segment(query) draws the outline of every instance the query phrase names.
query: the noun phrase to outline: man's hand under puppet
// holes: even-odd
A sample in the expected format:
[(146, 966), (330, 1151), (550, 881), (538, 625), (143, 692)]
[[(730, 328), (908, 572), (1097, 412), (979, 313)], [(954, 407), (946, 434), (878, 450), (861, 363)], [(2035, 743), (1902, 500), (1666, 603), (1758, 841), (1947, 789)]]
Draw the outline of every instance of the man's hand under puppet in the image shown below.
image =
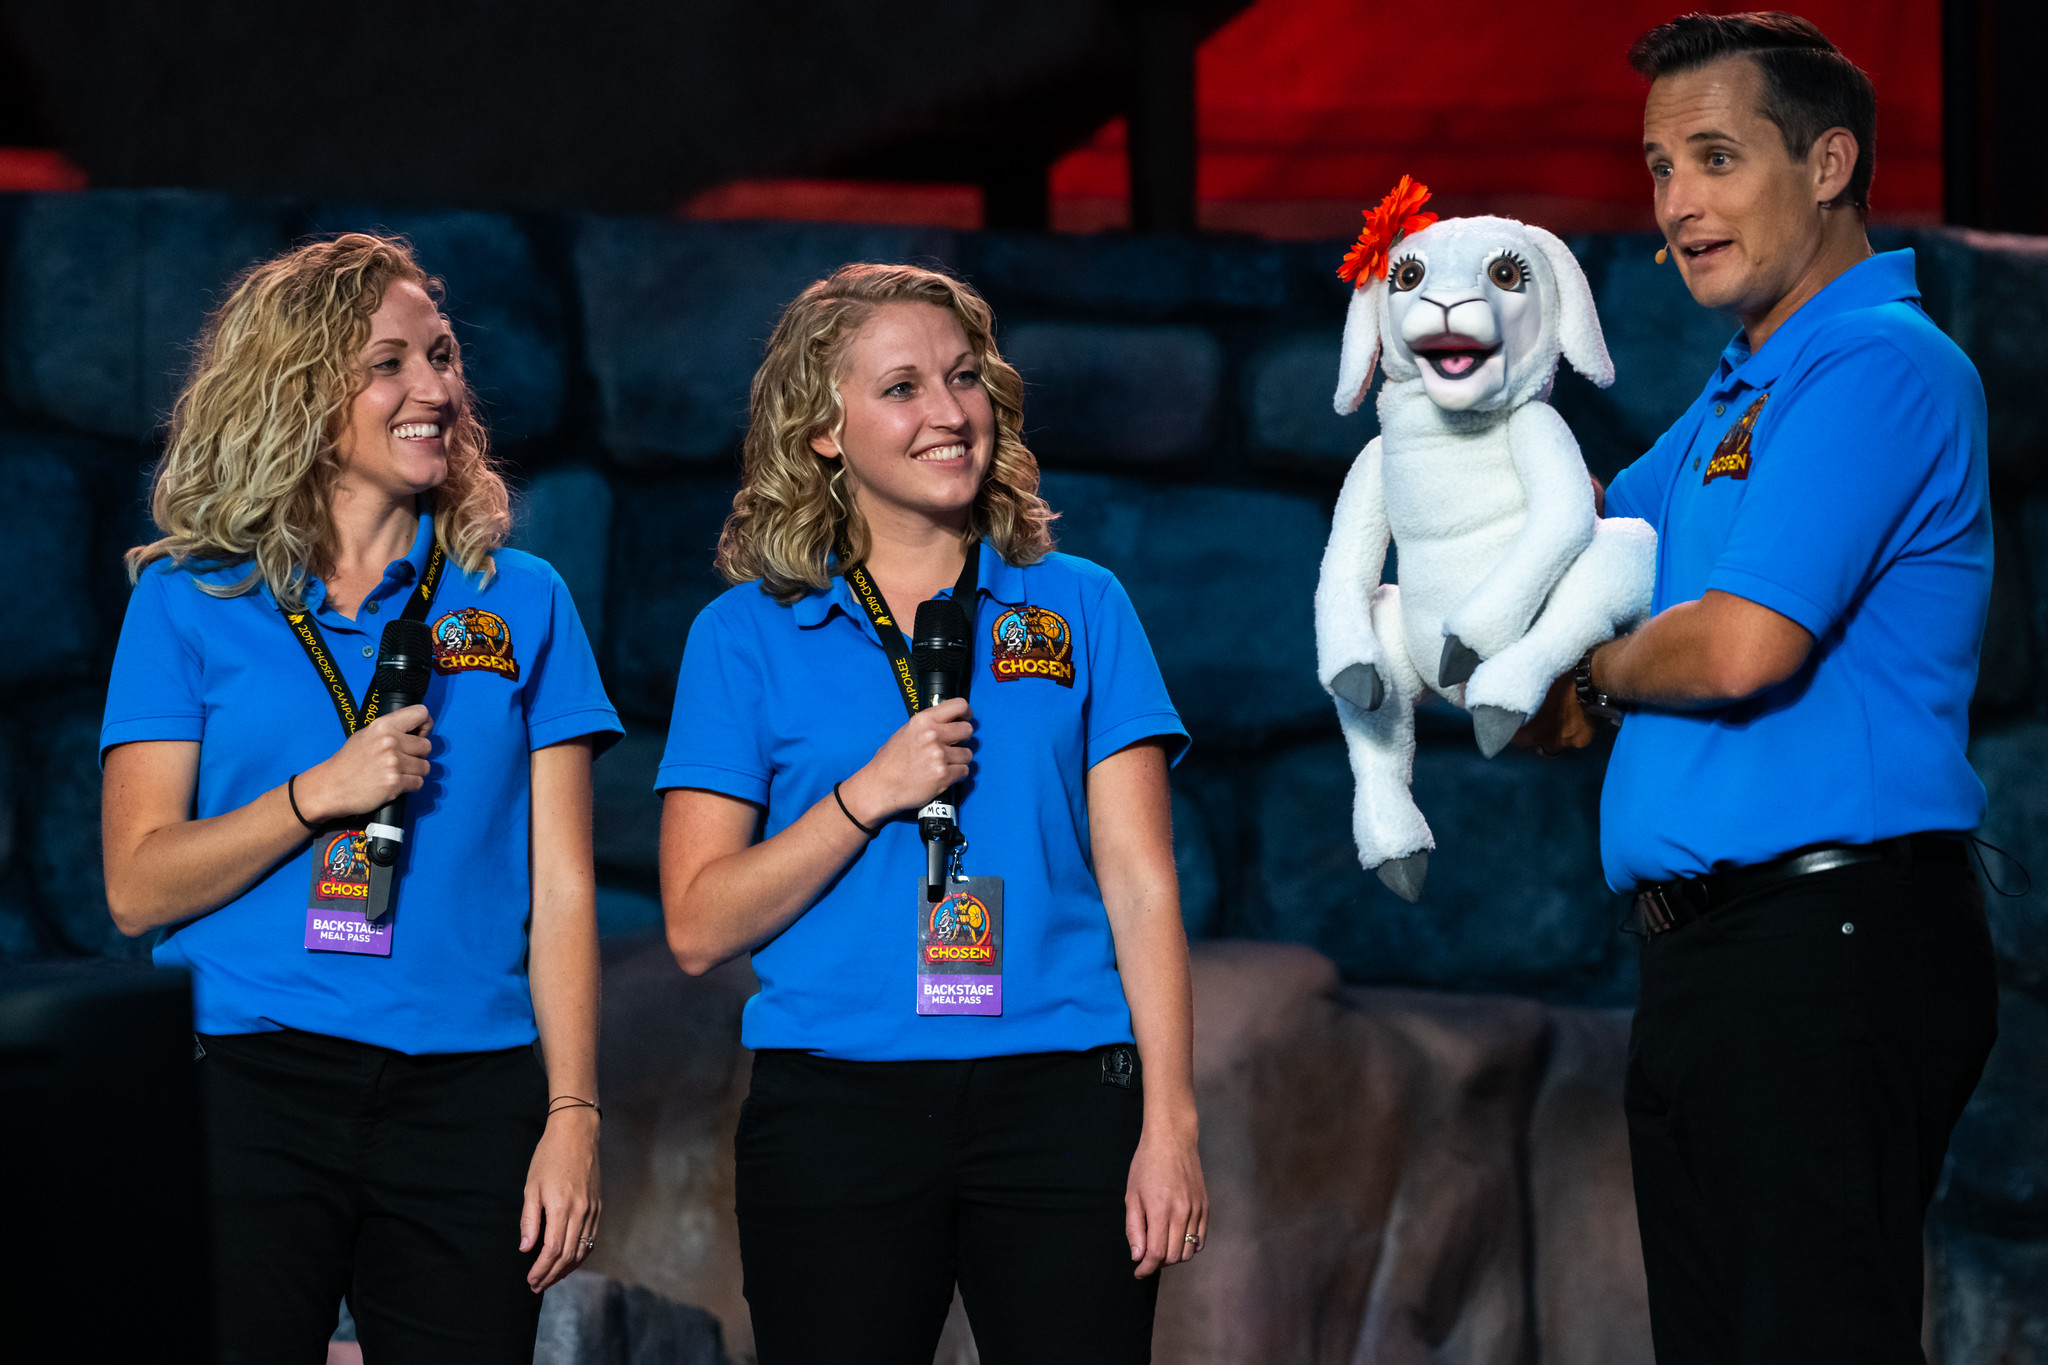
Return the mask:
[(1514, 736), (1511, 742), (1515, 747), (1533, 750), (1546, 757), (1559, 755), (1566, 750), (1588, 748), (1595, 736), (1593, 724), (1578, 702), (1574, 676), (1567, 674), (1554, 681), (1539, 711)]
[[(1658, 615), (1638, 631), (1602, 645), (1593, 652), (1591, 670), (1593, 685), (1615, 698), (1671, 710), (1706, 710), (1744, 700), (1788, 680), (1804, 666), (1816, 642), (1805, 628), (1781, 614), (1733, 594), (1710, 590), (1698, 601), (1679, 604)], [(1578, 703), (1573, 675), (1567, 674), (1554, 682), (1541, 708), (1513, 738), (1514, 745), (1548, 755), (1588, 746), (1593, 738), (1593, 725)]]

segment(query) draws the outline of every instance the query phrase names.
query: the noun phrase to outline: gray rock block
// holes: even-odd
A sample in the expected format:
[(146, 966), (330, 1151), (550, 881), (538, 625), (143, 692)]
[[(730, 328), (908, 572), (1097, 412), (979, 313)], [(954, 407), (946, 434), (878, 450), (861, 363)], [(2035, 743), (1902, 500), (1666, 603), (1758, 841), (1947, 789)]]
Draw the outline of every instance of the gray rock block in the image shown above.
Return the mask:
[(1912, 246), (1929, 313), (1970, 356), (1983, 380), (1988, 409), (1990, 459), (1994, 477), (2017, 485), (2038, 486), (2048, 481), (2048, 416), (2039, 400), (2041, 374), (2039, 337), (2048, 325), (2048, 243), (2037, 237), (1932, 227), (1901, 235), (1896, 244)]
[(512, 441), (548, 434), (559, 424), (566, 385), (564, 332), (565, 310), (559, 289), (543, 274), (526, 233), (510, 216), (472, 212), (407, 210), (331, 203), (317, 208), (313, 216), (318, 232), (367, 231), (409, 237), (421, 266), (446, 284), (446, 307), (462, 349), (464, 369), (495, 440)]
[(567, 583), (594, 649), (603, 650), (607, 564), (614, 493), (604, 475), (589, 466), (578, 465), (548, 470), (536, 475), (516, 497), (512, 545), (547, 560)]
[(1303, 746), (1274, 759), (1257, 779), (1257, 883), (1265, 904), (1248, 911), (1254, 936), (1312, 944), (1333, 957), (1351, 979), (1441, 988), (1513, 991), (1565, 1002), (1615, 1003), (1631, 956), (1615, 928), (1621, 909), (1601, 878), (1596, 841), (1600, 765), (1583, 759), (1547, 761), (1512, 752), (1488, 761), (1461, 747), (1425, 747), (1418, 752), (1412, 791), (1438, 839), (1420, 904), (1406, 905), (1360, 867), (1351, 835), (1352, 777), (1342, 744), (1330, 740)]
[[(2030, 722), (1976, 737), (1969, 747), (1969, 759), (1987, 789), (1987, 815), (1978, 832), (1984, 840), (2011, 854), (2032, 874), (2031, 887), (2026, 896), (2007, 897), (1985, 886), (1985, 906), (2004, 981), (2048, 1001), (2048, 786), (2041, 778), (2048, 770), (2048, 723)], [(2011, 891), (2027, 883), (2017, 869), (1989, 850), (1983, 855), (1996, 881)]]
[(1655, 1365), (1623, 1101), (1631, 1018), (1629, 1011), (1553, 1008), (1544, 1079), (1531, 1115), (1528, 1142), (1535, 1312), (1543, 1343), (1539, 1359), (1621, 1365)]
[(1218, 868), (1209, 819), (1199, 803), (1176, 785), (1172, 793), (1171, 811), (1175, 868), (1178, 877), (1182, 919), (1190, 941), (1204, 937), (1213, 931), (1220, 902)]
[(2010, 1239), (2048, 1240), (2048, 1109), (2048, 1090), (2041, 1078), (2048, 1065), (2048, 1002), (2009, 987), (1999, 993), (1999, 1036), (1976, 1091), (1951, 1140), (1949, 1162), (1940, 1203), (1940, 1219), (1948, 1225)]
[(1015, 325), (1002, 334), (1003, 353), (1026, 380), (1025, 426), (1028, 443), (1049, 455), (1095, 457), (1107, 462), (1157, 462), (1198, 456), (1211, 441), (1223, 360), (1220, 346), (1208, 330), (1189, 326), (1150, 326), (1065, 322), (1038, 322)]
[(1991, 1235), (1942, 1228), (1937, 1224), (1931, 1235), (1931, 1365), (2048, 1365), (2048, 1240), (2015, 1241)]
[(1653, 258), (1663, 239), (1646, 233), (1575, 240), (1592, 286), (1607, 345), (1615, 363), (1616, 381), (1603, 398), (1636, 440), (1638, 451), (1644, 450), (1691, 404), (1712, 372), (1720, 353), (1740, 325), (1727, 315), (1707, 310), (1693, 301), (1674, 265), (1657, 265)]
[(622, 1325), (616, 1321), (619, 1305), (618, 1283), (590, 1270), (576, 1270), (546, 1291), (543, 1298), (532, 1365), (615, 1365), (619, 1354), (610, 1348)]
[(35, 904), (33, 892), (26, 869), (18, 869), (0, 877), (0, 964), (38, 961), (47, 956)]
[(42, 923), (52, 928), (72, 953), (138, 962), (148, 957), (149, 938), (125, 939), (114, 926), (106, 903), (99, 832), (101, 782), (97, 762), (98, 732), (104, 701), (104, 693), (98, 690), (54, 697), (40, 722), (25, 735), (25, 767), (38, 775), (39, 799), (24, 811), (25, 853)]
[(640, 1285), (624, 1285), (589, 1270), (577, 1270), (549, 1289), (543, 1299), (533, 1365), (729, 1365), (718, 1320), (702, 1308), (674, 1302)]
[(6, 310), (0, 344), (4, 344), (7, 391), (18, 407), (94, 433), (145, 439), (166, 419), (206, 313), (225, 297), (226, 287), (244, 268), (283, 249), (290, 237), (283, 203), (168, 190), (106, 191), (84, 195), (38, 195), (26, 200), (6, 271)]
[(1160, 316), (1202, 310), (1269, 310), (1287, 303), (1288, 254), (1284, 248), (1236, 241), (1225, 242), (1151, 237), (986, 233), (962, 242), (964, 274), (1000, 309), (1014, 303), (1142, 316)]
[(2048, 495), (2035, 494), (2021, 502), (2017, 514), (2024, 554), (2029, 602), (2029, 622), (2037, 649), (2048, 652)]
[(0, 638), (10, 642), (0, 654), (0, 685), (14, 684), (30, 678), (80, 670), (88, 664), (100, 635), (90, 588), (95, 579), (93, 521), (88, 486), (79, 469), (79, 440), (15, 431), (0, 432), (0, 484), (10, 491), (0, 502), (0, 543), (17, 573), (32, 572), (32, 587), (0, 595)]
[(2035, 587), (2029, 582), (2028, 546), (2021, 532), (2021, 518), (2012, 503), (1993, 497), (1994, 566), (1993, 581), (1979, 657), (1977, 684), (1972, 700), (1972, 717), (1978, 722), (2031, 713), (2044, 689), (2038, 661), (2044, 638), (2036, 630), (2037, 599)]
[(1245, 400), (1249, 418), (1250, 444), (1255, 456), (1292, 458), (1314, 462), (1339, 477), (1378, 431), (1374, 394), (1351, 417), (1339, 417), (1332, 408), (1342, 329), (1333, 328), (1291, 333), (1268, 342), (1253, 356), (1248, 371)]
[(596, 895), (598, 930), (601, 940), (643, 935), (651, 930), (659, 930), (664, 923), (661, 902), (653, 895), (632, 888), (600, 882)]
[(13, 735), (6, 729), (0, 729), (0, 885), (4, 883), (15, 867), (17, 818), (18, 814), (17, 791), (20, 769)]
[(703, 1308), (672, 1301), (641, 1285), (622, 1286), (626, 1365), (727, 1365), (720, 1321)]
[(728, 586), (711, 566), (720, 529), (730, 511), (735, 482), (715, 477), (688, 477), (620, 489), (615, 507), (607, 592), (606, 684), (614, 703), (635, 716), (666, 721), (688, 630), (698, 611)]
[(597, 382), (603, 442), (626, 459), (715, 457), (734, 447), (746, 423), (748, 387), (781, 310), (805, 287), (848, 261), (911, 262), (949, 255), (950, 235), (940, 231), (769, 223), (682, 223), (588, 218), (579, 229), (574, 252), (591, 370)]
[(598, 864), (609, 869), (650, 874), (656, 870), (661, 803), (652, 786), (667, 739), (662, 727), (646, 726), (637, 727), (603, 756), (593, 769), (595, 855)]
[(1062, 517), (1054, 526), (1062, 549), (1102, 564), (1118, 575), (1136, 607), (1170, 692), (1198, 745), (1255, 743), (1267, 733), (1323, 719), (1330, 705), (1315, 679), (1312, 600), (1329, 518), (1319, 499), (1244, 488), (1161, 486), (1106, 476), (1055, 472), (1044, 477), (1043, 493)]

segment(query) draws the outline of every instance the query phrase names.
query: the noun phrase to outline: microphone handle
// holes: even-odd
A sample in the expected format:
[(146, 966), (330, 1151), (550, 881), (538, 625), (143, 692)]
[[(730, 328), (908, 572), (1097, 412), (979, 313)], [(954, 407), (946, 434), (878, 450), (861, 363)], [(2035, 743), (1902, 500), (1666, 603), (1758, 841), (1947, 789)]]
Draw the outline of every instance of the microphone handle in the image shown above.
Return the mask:
[[(371, 815), (366, 825), (368, 858), (373, 865), (392, 866), (396, 862), (403, 839), (405, 796), (402, 792)], [(395, 831), (388, 835), (383, 831)]]
[[(947, 865), (953, 847), (961, 841), (954, 813), (957, 807), (957, 786), (952, 786), (936, 797), (920, 814), (920, 831), (924, 838), (927, 855), (925, 895), (928, 902), (935, 903), (943, 898)], [(931, 697), (929, 705), (935, 706), (959, 694), (960, 679), (957, 673), (947, 670), (933, 672), (918, 680), (919, 694)], [(925, 814), (934, 807), (944, 807), (944, 814)]]
[[(371, 815), (365, 827), (368, 857), (373, 866), (390, 867), (397, 861), (404, 835), (405, 793), (401, 792)], [(394, 692), (388, 698), (384, 714), (391, 714), (418, 703), (421, 698)]]

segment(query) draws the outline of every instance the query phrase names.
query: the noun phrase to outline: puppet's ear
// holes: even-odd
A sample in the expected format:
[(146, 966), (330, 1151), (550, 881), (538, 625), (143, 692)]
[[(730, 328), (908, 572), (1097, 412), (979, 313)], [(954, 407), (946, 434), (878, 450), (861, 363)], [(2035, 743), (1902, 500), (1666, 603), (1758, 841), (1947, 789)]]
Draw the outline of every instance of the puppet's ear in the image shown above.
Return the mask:
[(1340, 415), (1349, 415), (1359, 407), (1370, 385), (1381, 349), (1380, 318), (1380, 297), (1387, 287), (1384, 281), (1376, 279), (1365, 287), (1354, 290), (1349, 306), (1343, 337), (1338, 381), (1334, 397), (1334, 409)]
[(1604, 340), (1590, 287), (1575, 257), (1557, 236), (1534, 225), (1524, 225), (1525, 233), (1549, 264), (1560, 306), (1555, 328), (1564, 358), (1579, 372), (1598, 387), (1606, 388), (1614, 381), (1614, 367)]

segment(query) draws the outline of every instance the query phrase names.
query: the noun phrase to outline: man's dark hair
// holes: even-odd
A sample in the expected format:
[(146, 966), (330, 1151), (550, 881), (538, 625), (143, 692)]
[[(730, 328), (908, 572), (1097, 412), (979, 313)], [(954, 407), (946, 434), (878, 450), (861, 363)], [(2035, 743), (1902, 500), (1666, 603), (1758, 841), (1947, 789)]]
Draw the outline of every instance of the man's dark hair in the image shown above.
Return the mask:
[(1834, 203), (1848, 202), (1866, 217), (1875, 156), (1876, 94), (1870, 78), (1839, 51), (1817, 26), (1802, 17), (1768, 10), (1730, 15), (1686, 14), (1648, 30), (1634, 41), (1627, 56), (1632, 69), (1648, 80), (1693, 70), (1725, 57), (1746, 56), (1754, 60), (1764, 77), (1760, 114), (1778, 126), (1789, 156), (1803, 161), (1822, 132), (1834, 127), (1845, 127), (1858, 141), (1858, 157), (1847, 187)]

